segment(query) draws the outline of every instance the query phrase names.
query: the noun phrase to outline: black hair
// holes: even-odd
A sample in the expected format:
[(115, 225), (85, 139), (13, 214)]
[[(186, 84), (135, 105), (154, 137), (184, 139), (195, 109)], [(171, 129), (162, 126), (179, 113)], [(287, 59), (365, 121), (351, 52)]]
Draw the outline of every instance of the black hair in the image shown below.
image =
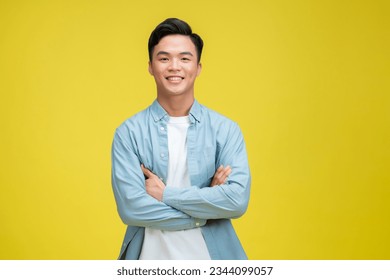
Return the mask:
[(196, 48), (197, 53), (198, 63), (200, 62), (203, 46), (203, 41), (199, 35), (192, 33), (192, 29), (186, 22), (176, 18), (168, 18), (162, 22), (154, 29), (149, 38), (148, 45), (149, 56), (149, 60), (152, 61), (152, 56), (154, 48), (160, 41), (164, 37), (168, 35), (172, 35), (176, 34), (189, 36), (191, 40), (194, 44)]

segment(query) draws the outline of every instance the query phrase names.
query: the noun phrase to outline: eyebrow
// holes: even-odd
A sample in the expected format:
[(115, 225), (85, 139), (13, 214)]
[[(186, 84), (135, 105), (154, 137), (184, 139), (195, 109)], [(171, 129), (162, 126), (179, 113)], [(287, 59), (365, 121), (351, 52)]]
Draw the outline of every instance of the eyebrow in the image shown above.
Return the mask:
[[(168, 55), (171, 54), (165, 51), (160, 51), (156, 54), (157, 56), (162, 55)], [(190, 52), (185, 51), (187, 52), (182, 52), (179, 54), (184, 55), (188, 55), (192, 56), (194, 55)]]

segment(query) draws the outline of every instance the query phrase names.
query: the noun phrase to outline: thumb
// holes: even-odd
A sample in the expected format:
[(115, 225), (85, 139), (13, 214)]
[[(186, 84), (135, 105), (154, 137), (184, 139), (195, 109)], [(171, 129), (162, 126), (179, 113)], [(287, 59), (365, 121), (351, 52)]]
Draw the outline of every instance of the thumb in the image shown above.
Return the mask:
[(153, 174), (149, 169), (145, 168), (143, 164), (141, 164), (141, 168), (144, 175), (148, 178), (150, 178)]

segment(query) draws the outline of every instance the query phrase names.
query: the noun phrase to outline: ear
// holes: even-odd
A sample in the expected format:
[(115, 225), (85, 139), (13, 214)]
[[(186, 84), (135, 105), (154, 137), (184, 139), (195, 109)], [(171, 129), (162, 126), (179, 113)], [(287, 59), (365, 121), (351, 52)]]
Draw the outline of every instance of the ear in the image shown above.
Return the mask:
[(153, 75), (152, 63), (150, 60), (148, 64), (148, 70), (149, 72), (153, 77), (154, 73)]
[(200, 63), (198, 63), (198, 67), (196, 76), (199, 76), (201, 72), (202, 68), (202, 64)]

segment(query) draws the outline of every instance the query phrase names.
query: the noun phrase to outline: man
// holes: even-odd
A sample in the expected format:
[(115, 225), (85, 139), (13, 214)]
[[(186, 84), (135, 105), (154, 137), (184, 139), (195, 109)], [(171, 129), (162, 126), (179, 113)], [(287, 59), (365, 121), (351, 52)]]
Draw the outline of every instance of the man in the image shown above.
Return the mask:
[(151, 106), (127, 120), (116, 130), (112, 148), (112, 185), (120, 217), (128, 226), (119, 259), (247, 259), (246, 255), (232, 226), (230, 219), (240, 217), (246, 211), (249, 199), (250, 175), (243, 136), (237, 124), (223, 116), (199, 104), (194, 97), (194, 83), (201, 70), (200, 62), (203, 45), (203, 41), (198, 35), (193, 33), (189, 25), (180, 19), (169, 18), (157, 26), (149, 38), (149, 72), (154, 77), (157, 89), (157, 98)]

